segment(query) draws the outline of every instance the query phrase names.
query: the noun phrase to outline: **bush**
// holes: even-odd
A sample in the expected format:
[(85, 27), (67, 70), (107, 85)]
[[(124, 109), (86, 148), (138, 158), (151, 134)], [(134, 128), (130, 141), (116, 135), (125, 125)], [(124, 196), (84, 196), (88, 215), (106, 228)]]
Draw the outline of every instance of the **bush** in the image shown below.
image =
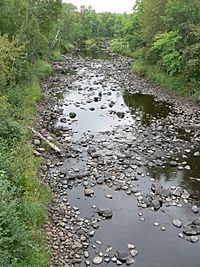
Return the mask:
[(54, 61), (62, 61), (63, 60), (63, 56), (61, 55), (60, 51), (54, 51), (51, 56), (50, 59)]
[(38, 79), (41, 80), (47, 79), (51, 74), (52, 72), (52, 68), (50, 64), (42, 60), (37, 60), (33, 67), (34, 72)]
[(0, 210), (0, 256), (1, 254), (0, 261), (0, 265), (5, 267), (10, 266), (14, 266), (23, 258), (27, 256), (30, 245), (28, 241), (28, 232), (25, 230), (26, 228), (23, 222), (20, 218), (20, 203), (17, 197), (16, 198), (17, 193), (17, 189), (13, 186), (11, 184), (7, 179), (5, 172), (0, 171), (0, 197), (1, 201)]
[(130, 56), (132, 55), (132, 53), (129, 47), (128, 43), (123, 40), (113, 40), (111, 43), (111, 47), (113, 52), (115, 53), (122, 54)]
[(141, 76), (145, 76), (145, 68), (143, 63), (141, 62), (143, 61), (138, 61), (140, 60), (137, 61), (134, 63), (132, 68), (133, 72), (134, 72)]
[(0, 94), (3, 87), (4, 88), (11, 84), (15, 83), (19, 70), (19, 66), (22, 64), (23, 54), (23, 47), (19, 47), (17, 46), (17, 42), (18, 42), (16, 37), (10, 40), (9, 39), (7, 34), (6, 34), (2, 36), (0, 35), (0, 86)]
[(73, 44), (69, 43), (63, 43), (62, 42), (61, 47), (64, 52), (69, 52), (75, 48), (75, 46)]
[(164, 70), (171, 76), (180, 73), (183, 64), (182, 57), (180, 50), (178, 48), (178, 43), (182, 38), (179, 34), (178, 32), (170, 31), (171, 32), (166, 32), (155, 36), (155, 41), (153, 42), (151, 50), (157, 52), (158, 58), (160, 59), (160, 63)]

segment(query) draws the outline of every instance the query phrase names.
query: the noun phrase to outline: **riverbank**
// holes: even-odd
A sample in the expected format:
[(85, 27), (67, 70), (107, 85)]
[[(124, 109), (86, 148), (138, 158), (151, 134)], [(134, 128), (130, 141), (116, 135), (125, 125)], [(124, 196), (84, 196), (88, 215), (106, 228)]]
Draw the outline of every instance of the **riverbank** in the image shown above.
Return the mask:
[(33, 69), (30, 69), (31, 77), (29, 75), (29, 81), (22, 81), (16, 85), (8, 88), (0, 99), (0, 193), (1, 202), (0, 213), (0, 224), (1, 228), (0, 247), (1, 254), (0, 259), (0, 266), (6, 266), (48, 266), (49, 257), (45, 242), (43, 228), (46, 217), (46, 207), (47, 203), (50, 199), (50, 192), (46, 186), (42, 185), (38, 178), (38, 173), (41, 166), (42, 160), (34, 157), (33, 148), (30, 142), (30, 136), (29, 127), (34, 127), (35, 123), (35, 108), (37, 101), (42, 98), (41, 90), (38, 79), (34, 73)]
[[(54, 73), (43, 85), (44, 100), (38, 105), (38, 131), (61, 149), (60, 154), (50, 149), (42, 150), (39, 142), (35, 142), (35, 149), (37, 153), (45, 158), (45, 163), (41, 171), (41, 181), (50, 186), (56, 196), (48, 208), (48, 220), (46, 226), (46, 235), (52, 257), (50, 266), (93, 266), (105, 263), (109, 266), (134, 263), (139, 266), (187, 266), (191, 263), (194, 267), (198, 266), (199, 235), (198, 220), (199, 194), (200, 190), (199, 181), (199, 119), (200, 113), (199, 108), (194, 102), (165, 90), (142, 78), (132, 74), (131, 70), (132, 60), (125, 57), (120, 57), (108, 60), (85, 58), (77, 56), (65, 56), (63, 62), (53, 62)], [(188, 232), (192, 229), (192, 235)], [(179, 247), (178, 251), (173, 247)], [(175, 226), (179, 222), (180, 226)]]

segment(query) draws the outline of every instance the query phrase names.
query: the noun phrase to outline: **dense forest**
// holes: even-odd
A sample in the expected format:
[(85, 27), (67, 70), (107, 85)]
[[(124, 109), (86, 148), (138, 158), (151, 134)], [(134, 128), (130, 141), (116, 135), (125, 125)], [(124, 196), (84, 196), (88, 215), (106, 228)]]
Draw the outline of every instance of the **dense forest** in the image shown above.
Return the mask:
[(0, 266), (13, 266), (17, 267), (34, 266), (47, 266), (49, 256), (46, 247), (42, 228), (46, 218), (46, 205), (51, 197), (48, 188), (40, 185), (37, 175), (41, 160), (34, 157), (32, 147), (29, 143), (30, 134), (27, 127), (34, 125), (35, 111), (35, 103), (42, 98), (39, 81), (48, 77), (51, 73), (51, 67), (48, 61), (53, 60), (63, 60), (60, 51), (67, 52), (75, 48), (84, 46), (89, 49), (99, 40), (110, 40), (112, 51), (134, 57), (136, 61), (133, 66), (133, 71), (152, 79), (165, 86), (186, 94), (193, 95), (200, 101), (200, 5), (199, 0), (144, 0), (138, 1), (133, 8), (133, 14), (96, 13), (91, 7), (81, 7), (80, 12), (73, 4), (62, 4), (62, 0), (0, 0), (0, 7), (0, 142), (0, 197), (1, 201), (0, 210)]

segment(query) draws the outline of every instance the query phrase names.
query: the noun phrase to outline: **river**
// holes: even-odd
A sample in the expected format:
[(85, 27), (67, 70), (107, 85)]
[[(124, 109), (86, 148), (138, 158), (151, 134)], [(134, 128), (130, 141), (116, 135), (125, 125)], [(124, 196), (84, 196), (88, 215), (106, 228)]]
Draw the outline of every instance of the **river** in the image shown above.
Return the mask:
[(49, 206), (49, 217), (46, 228), (48, 244), (52, 252), (52, 266), (105, 266), (128, 265), (142, 267), (199, 267), (200, 259), (199, 223), (200, 183), (200, 111), (196, 105), (146, 80), (131, 73), (132, 59), (124, 57), (113, 57), (104, 53), (93, 53), (87, 54), (83, 52), (66, 56), (63, 62), (53, 62), (54, 72), (52, 76), (43, 86), (44, 93), (46, 97), (40, 108), (40, 127), (47, 129), (61, 145), (62, 149), (61, 156), (50, 152), (46, 157), (45, 170), (42, 180), (51, 187), (55, 194), (55, 198)]

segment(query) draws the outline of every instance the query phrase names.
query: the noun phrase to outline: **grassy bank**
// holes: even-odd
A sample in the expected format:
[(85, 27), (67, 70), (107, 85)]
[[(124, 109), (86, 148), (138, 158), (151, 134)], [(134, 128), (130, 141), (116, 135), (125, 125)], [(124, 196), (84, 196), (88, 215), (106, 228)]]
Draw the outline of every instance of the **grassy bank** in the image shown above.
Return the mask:
[(51, 67), (46, 63), (39, 61), (33, 66), (26, 66), (26, 71), (27, 77), (23, 81), (10, 85), (1, 91), (0, 102), (0, 197), (1, 201), (0, 210), (0, 266), (7, 267), (25, 267), (32, 266), (43, 267), (48, 265), (49, 257), (44, 237), (43, 228), (46, 217), (46, 211), (47, 203), (50, 198), (50, 191), (39, 183), (38, 172), (42, 162), (41, 158), (35, 158), (33, 154), (33, 147), (29, 144), (30, 136), (28, 130), (28, 126), (34, 126), (35, 122), (35, 106), (37, 102), (42, 96), (39, 84), (39, 79), (46, 77), (51, 73)]
[(154, 65), (149, 65), (145, 64), (145, 62), (141, 60), (136, 60), (136, 62), (134, 63), (132, 68), (133, 72), (148, 79), (153, 81), (162, 86), (171, 90), (175, 91), (177, 94), (187, 96), (192, 96), (196, 99), (199, 104), (200, 102), (200, 91), (199, 87), (197, 83), (188, 83), (188, 82), (184, 77), (180, 76), (170, 76), (166, 73), (162, 71), (157, 67)]

